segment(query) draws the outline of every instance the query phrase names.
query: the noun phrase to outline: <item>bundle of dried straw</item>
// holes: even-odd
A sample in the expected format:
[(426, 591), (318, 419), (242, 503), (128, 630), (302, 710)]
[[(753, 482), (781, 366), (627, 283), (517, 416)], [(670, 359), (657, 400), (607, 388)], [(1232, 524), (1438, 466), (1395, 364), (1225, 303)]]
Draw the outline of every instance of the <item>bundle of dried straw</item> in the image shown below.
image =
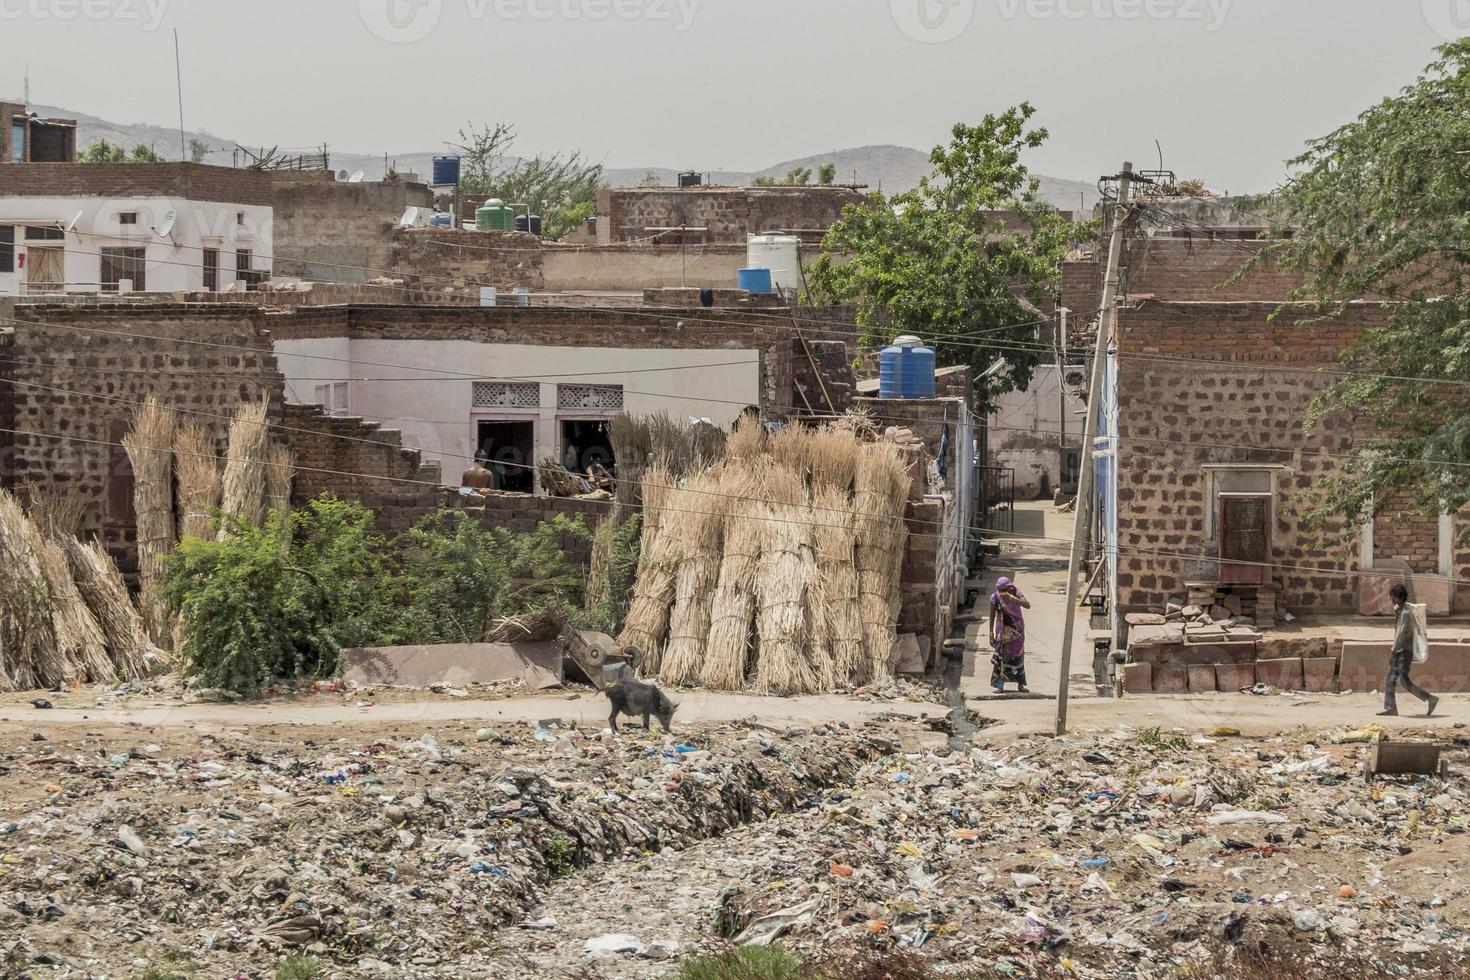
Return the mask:
[[(243, 518), (252, 525), (260, 526), (266, 511), (266, 488), (269, 447), (269, 432), (266, 423), (268, 403), (263, 399), (257, 402), (243, 402), (237, 408), (230, 428), (222, 492), (222, 514), (225, 519)], [(227, 526), (222, 526), (218, 536), (222, 541), (228, 534)]]
[(215, 515), (221, 504), (222, 483), (216, 443), (209, 429), (199, 421), (185, 420), (178, 425), (174, 441), (174, 462), (178, 485), (178, 530), (181, 538), (211, 539), (215, 534)]
[(719, 487), (726, 500), (727, 514), (717, 582), (711, 604), (708, 638), (700, 671), (700, 685), (714, 690), (735, 691), (745, 687), (751, 654), (755, 615), (755, 586), (760, 561), (762, 538), (761, 505), (762, 484), (770, 464), (743, 458), (724, 467)]
[(755, 688), (764, 693), (786, 696), (821, 692), (825, 679), (830, 690), (832, 671), (829, 656), (820, 645), (814, 644), (810, 612), (817, 597), (819, 575), (813, 543), (812, 513), (800, 471), (774, 460), (762, 489), (767, 500), (761, 511), (761, 551), (756, 578), (757, 626), (759, 645), (756, 661)]
[(0, 689), (19, 690), (53, 687), (75, 681), (82, 671), (62, 653), (56, 635), (50, 584), (42, 565), (40, 533), (27, 518), (21, 506), (8, 491), (0, 490)]
[(150, 671), (150, 661), (161, 659), (162, 655), (149, 639), (143, 620), (130, 599), (124, 579), (106, 550), (98, 543), (85, 544), (73, 537), (64, 540), (67, 562), (79, 592), (101, 629), (109, 656), (118, 676), (127, 679), (146, 677)]
[(271, 445), (267, 454), (265, 493), (267, 509), (284, 515), (290, 513), (292, 488), (295, 472), (295, 456), (290, 447), (284, 444), (277, 443)]
[(173, 447), (176, 424), (175, 414), (150, 396), (135, 413), (132, 428), (122, 439), (134, 473), (134, 501), (142, 608), (152, 638), (161, 644), (169, 632), (167, 618), (157, 594), (164, 556), (171, 552), (176, 540), (176, 531), (173, 492)]
[(824, 609), (836, 684), (860, 685), (867, 681), (870, 665), (865, 653), (864, 635), (855, 551), (856, 545), (852, 504), (847, 494), (829, 486), (816, 492), (814, 497), (815, 543), (820, 574), (820, 606)]
[(669, 619), (668, 643), (661, 660), (660, 675), (666, 683), (678, 686), (695, 684), (699, 678), (710, 628), (711, 606), (721, 564), (720, 553), (727, 498), (721, 490), (720, 469), (712, 469), (690, 478), (684, 487), (672, 494), (662, 533), (680, 542), (673, 607)]
[(641, 483), (644, 523), (638, 572), (629, 609), (618, 642), (623, 646), (634, 645), (644, 652), (643, 672), (648, 675), (656, 674), (660, 667), (659, 659), (675, 589), (675, 577), (681, 545), (676, 534), (665, 534), (664, 530), (670, 516), (665, 507), (674, 489), (671, 475), (663, 465), (656, 463), (645, 469)]
[(899, 449), (891, 443), (866, 443), (859, 454), (854, 486), (853, 509), (855, 521), (858, 582), (869, 680), (883, 680), (892, 676), (892, 650), (896, 636), (896, 623), (900, 609), (902, 560), (907, 538), (907, 528), (904, 517), (909, 485), (907, 465)]

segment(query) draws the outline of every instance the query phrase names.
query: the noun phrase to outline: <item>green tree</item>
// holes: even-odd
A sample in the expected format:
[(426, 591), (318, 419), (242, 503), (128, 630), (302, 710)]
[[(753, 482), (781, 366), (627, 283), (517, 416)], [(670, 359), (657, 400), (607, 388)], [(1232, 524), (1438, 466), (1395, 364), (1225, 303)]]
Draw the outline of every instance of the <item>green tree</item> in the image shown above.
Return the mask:
[(661, 186), (662, 182), (658, 174), (652, 170), (647, 170), (639, 186), (646, 188), (655, 188)]
[[(1035, 109), (1027, 102), (998, 115), (987, 115), (978, 125), (956, 124), (949, 145), (934, 148), (929, 158), (934, 170), (913, 190), (890, 197), (875, 193), (862, 205), (850, 205), (824, 239), (821, 256), (809, 274), (813, 298), (825, 302), (856, 302), (865, 345), (877, 346), (899, 334), (914, 334), (933, 344), (943, 364), (970, 364), (977, 378), (999, 362), (999, 366), (975, 391), (982, 413), (991, 409), (998, 394), (1027, 387), (1041, 355), (1036, 308), (1058, 296), (1061, 261), (1071, 244), (1090, 229), (1074, 226), (1038, 196), (1038, 183), (1021, 162), (1022, 152), (1043, 145), (1048, 132), (1027, 127)], [(1009, 230), (996, 212), (1007, 212), (1021, 221), (1022, 230)]]
[(595, 193), (605, 185), (603, 165), (592, 162), (579, 151), (536, 156), (528, 159), (509, 159), (517, 135), (512, 125), (501, 123), (461, 129), (462, 186), (465, 193), (489, 195), (511, 204), (526, 204), (543, 217), (543, 230), (546, 237), (559, 238), (578, 229), (595, 213)]
[(829, 162), (821, 166), (817, 178), (819, 184), (824, 185), (831, 185), (835, 182), (836, 176), (836, 163)]
[[(1320, 522), (1339, 515), (1357, 519), (1377, 503), (1407, 496), (1427, 513), (1437, 513), (1442, 501), (1455, 510), (1470, 501), (1470, 403), (1463, 394), (1470, 367), (1470, 149), (1470, 38), (1442, 47), (1419, 81), (1362, 113), (1356, 120), (1315, 141), (1291, 163), (1296, 175), (1274, 196), (1291, 236), (1280, 235), (1247, 269), (1269, 258), (1304, 275), (1304, 283), (1291, 296), (1321, 314), (1341, 312), (1354, 300), (1391, 300), (1387, 325), (1367, 331), (1343, 357), (1344, 375), (1314, 405), (1309, 425), (1330, 415), (1356, 418), (1378, 434), (1356, 442), (1342, 472), (1319, 487), (1322, 498), (1313, 515)], [(1278, 315), (1302, 316), (1285, 307)]]
[(188, 144), (189, 148), (189, 158), (191, 163), (198, 164), (203, 163), (211, 149), (209, 144), (204, 141), (196, 139), (191, 139)]
[(119, 145), (113, 145), (104, 140), (97, 140), (78, 156), (78, 162), (86, 164), (111, 163), (162, 163), (163, 159), (150, 144), (136, 144), (130, 151)]

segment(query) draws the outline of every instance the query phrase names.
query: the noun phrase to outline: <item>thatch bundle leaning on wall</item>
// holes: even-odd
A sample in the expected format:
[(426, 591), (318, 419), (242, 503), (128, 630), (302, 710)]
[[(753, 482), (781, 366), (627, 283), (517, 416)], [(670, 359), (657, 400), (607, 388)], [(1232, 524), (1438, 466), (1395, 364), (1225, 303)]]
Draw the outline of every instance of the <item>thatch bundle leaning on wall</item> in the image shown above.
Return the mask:
[(677, 537), (681, 544), (675, 580), (675, 597), (669, 620), (668, 643), (661, 660), (660, 676), (667, 683), (680, 686), (698, 682), (710, 628), (711, 609), (721, 564), (721, 550), (727, 498), (721, 490), (720, 469), (716, 468), (692, 477), (684, 488), (672, 495), (670, 509), (664, 519), (666, 534)]
[(289, 515), (291, 507), (291, 496), (296, 462), (294, 452), (286, 445), (278, 443), (270, 445), (267, 455), (266, 486), (266, 503), (268, 510)]
[(173, 448), (176, 424), (175, 414), (150, 396), (135, 413), (132, 428), (122, 439), (134, 474), (134, 502), (142, 609), (151, 635), (156, 642), (163, 642), (169, 631), (157, 594), (163, 559), (174, 547), (176, 535), (173, 489)]
[[(266, 423), (268, 404), (263, 398), (260, 402), (245, 402), (238, 407), (230, 427), (227, 454), (223, 478), (222, 513), (226, 521), (238, 517), (257, 527), (262, 523), (266, 510), (266, 492), (269, 445), (269, 431)], [(222, 525), (218, 536), (222, 541), (227, 534), (227, 528)]]
[(737, 691), (745, 687), (752, 650), (756, 606), (755, 587), (762, 542), (761, 503), (751, 498), (757, 495), (762, 468), (740, 465), (729, 470), (721, 484), (722, 492), (737, 491), (730, 501), (718, 578), (711, 605), (709, 634), (700, 675), (700, 685), (714, 690)]
[(896, 622), (901, 600), (901, 577), (907, 530), (904, 518), (909, 480), (907, 466), (898, 448), (890, 442), (864, 444), (858, 459), (853, 502), (857, 548), (856, 553), (860, 602), (869, 680), (883, 680), (892, 676), (892, 650), (896, 637)]
[(79, 592), (102, 630), (109, 656), (119, 677), (126, 679), (140, 678), (150, 674), (150, 660), (162, 657), (161, 653), (150, 641), (142, 619), (129, 597), (125, 581), (111, 558), (99, 543), (85, 544), (73, 537), (67, 537), (64, 542), (68, 563)]
[(826, 612), (825, 625), (828, 633), (836, 683), (859, 685), (869, 680), (870, 664), (865, 654), (864, 636), (856, 561), (854, 518), (850, 499), (845, 493), (830, 487), (816, 491), (813, 502), (817, 558), (821, 574), (820, 589)]
[(618, 641), (621, 646), (637, 646), (644, 658), (639, 668), (648, 676), (660, 670), (659, 659), (675, 593), (675, 577), (680, 551), (677, 535), (663, 533), (672, 515), (665, 508), (674, 491), (672, 477), (664, 466), (656, 463), (645, 469), (640, 485), (644, 506), (643, 544), (631, 604)]
[(208, 428), (199, 421), (185, 420), (178, 425), (174, 442), (174, 458), (178, 487), (178, 531), (181, 538), (210, 539), (216, 534), (215, 519), (222, 500), (222, 481), (216, 443)]

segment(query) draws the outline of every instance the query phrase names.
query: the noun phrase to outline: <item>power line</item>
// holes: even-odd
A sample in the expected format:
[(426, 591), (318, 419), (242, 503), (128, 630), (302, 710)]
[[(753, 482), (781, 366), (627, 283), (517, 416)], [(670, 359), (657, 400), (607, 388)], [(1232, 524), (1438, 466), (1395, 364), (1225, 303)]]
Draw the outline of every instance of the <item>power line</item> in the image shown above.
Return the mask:
[[(956, 530), (973, 533), (997, 533), (993, 529), (966, 525), (954, 526), (944, 522), (890, 515), (861, 513), (843, 509), (813, 507), (813, 512), (831, 512), (878, 520), (904, 521), (908, 526), (933, 527), (941, 531)], [(1374, 569), (1359, 570), (1265, 562), (1233, 562), (1238, 565), (1332, 576), (1393, 576), (1401, 573)], [(121, 442), (1, 427), (0, 433), (59, 441), (127, 449)], [(1195, 562), (1215, 562), (1220, 560), (1218, 555), (1199, 554), (1119, 547), (1117, 553), (1132, 556)], [(655, 484), (645, 481), (633, 481), (640, 486), (656, 489), (679, 490), (704, 496), (775, 505), (787, 502), (768, 498), (754, 498), (684, 486)], [(812, 527), (843, 527), (847, 526), (758, 514), (755, 518), (762, 521)], [(142, 447), (141, 451), (163, 453), (227, 461), (239, 458), (205, 453), (178, 453), (171, 447)], [(450, 489), (433, 482), (407, 478), (369, 477), (383, 482), (429, 487), (441, 491)], [(294, 471), (363, 478), (364, 474), (325, 468), (291, 466)], [(1009, 537), (1051, 543), (1057, 548), (1069, 547), (1071, 542), (1042, 535), (1010, 533)], [(653, 509), (665, 512), (705, 516), (723, 516), (724, 512), (660, 506)], [(1447, 581), (1455, 585), (1470, 585), (1470, 581), (1451, 577)], [(284, 466), (288, 465), (251, 460), (265, 465)]]

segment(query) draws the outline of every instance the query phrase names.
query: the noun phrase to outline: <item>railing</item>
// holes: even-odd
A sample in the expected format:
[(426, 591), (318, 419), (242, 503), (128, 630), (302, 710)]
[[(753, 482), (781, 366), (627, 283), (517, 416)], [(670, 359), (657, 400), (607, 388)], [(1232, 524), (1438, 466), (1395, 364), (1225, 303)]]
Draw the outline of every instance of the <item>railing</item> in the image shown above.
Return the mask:
[(979, 479), (979, 509), (982, 529), (1010, 533), (1015, 532), (1015, 469), (1010, 467), (982, 466), (977, 468)]

